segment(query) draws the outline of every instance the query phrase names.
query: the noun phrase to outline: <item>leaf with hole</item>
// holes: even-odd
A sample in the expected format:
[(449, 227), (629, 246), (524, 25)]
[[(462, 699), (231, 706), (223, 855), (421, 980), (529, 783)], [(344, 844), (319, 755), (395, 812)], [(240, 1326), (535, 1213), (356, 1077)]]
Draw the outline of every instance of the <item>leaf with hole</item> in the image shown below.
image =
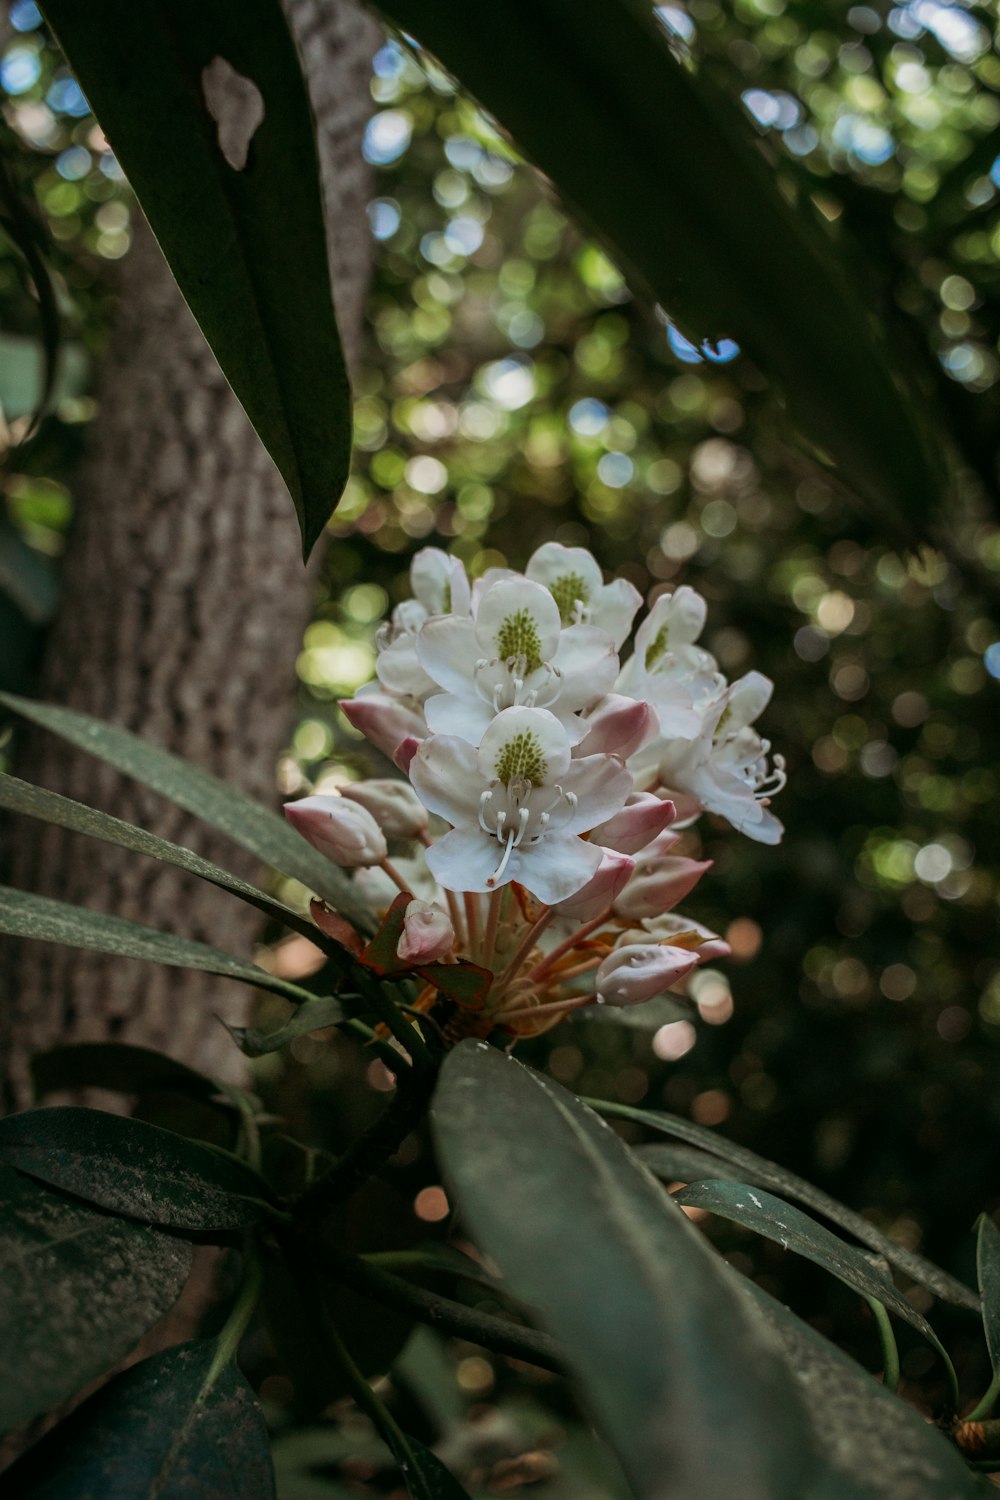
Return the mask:
[(87, 1383), (118, 1363), (175, 1302), (191, 1269), (192, 1249), (187, 1242), (117, 1218), (60, 1195), (6, 1167), (0, 1167), (0, 1324), (4, 1331), (4, 1358), (0, 1384), (0, 1431), (12, 1430), (70, 1398)]
[(78, 1106), (60, 1106), (23, 1112), (0, 1120), (0, 1160), (41, 1181), (109, 1210), (144, 1222), (188, 1230), (217, 1231), (251, 1227), (269, 1212), (271, 1195), (265, 1182), (246, 1165), (210, 1148), (143, 1121)]
[(179, 1345), (145, 1360), (115, 1378), (49, 1434), (5, 1475), (7, 1500), (85, 1500), (196, 1500), (273, 1500), (275, 1488), (265, 1421), (248, 1383), (234, 1363), (213, 1370), (217, 1345), (210, 1340)]
[(651, 1500), (682, 1494), (686, 1500), (717, 1500), (721, 1494), (739, 1494), (742, 1500), (798, 1500), (810, 1463), (803, 1416), (789, 1376), (765, 1331), (734, 1292), (727, 1272), (710, 1246), (607, 1126), (575, 1097), (540, 1075), (487, 1046), (465, 1042), (445, 1060), (432, 1110), (433, 1129), (450, 1195), (481, 1249), (495, 1262), (513, 1294), (534, 1309), (538, 1323), (557, 1338), (599, 1426), (616, 1451), (636, 1492)]
[(124, 729), (79, 712), (9, 694), (0, 694), (0, 704), (131, 777), (208, 824), (273, 868), (299, 881), (367, 931), (372, 927), (371, 913), (359, 904), (344, 874), (295, 832), (283, 817), (197, 766)]
[(149, 0), (139, 7), (126, 0), (92, 0), (84, 9), (70, 0), (46, 0), (45, 13), (146, 215), (178, 284), (230, 384), (289, 489), (299, 520), (305, 556), (319, 537), (347, 481), (351, 445), (350, 393), (333, 307), (315, 130), (300, 61), (278, 0), (246, 0), (238, 7), (224, 0)]
[[(943, 1300), (976, 1311), (980, 1310), (977, 1294), (942, 1269), (881, 1233), (871, 1222), (795, 1174), (712, 1131), (669, 1113), (645, 1110), (609, 1101), (589, 1100), (591, 1106), (601, 1114), (628, 1120), (665, 1135), (677, 1138), (714, 1155), (738, 1171), (742, 1180), (768, 1188), (803, 1204), (827, 1218)], [(657, 1171), (653, 1147), (644, 1147), (638, 1152), (653, 1172)]]
[(242, 961), (199, 941), (175, 936), (128, 920), (26, 892), (0, 886), (0, 932), (123, 957), (151, 961), (175, 967), (190, 968), (236, 980), (279, 995), (299, 1005), (309, 993), (253, 964)]

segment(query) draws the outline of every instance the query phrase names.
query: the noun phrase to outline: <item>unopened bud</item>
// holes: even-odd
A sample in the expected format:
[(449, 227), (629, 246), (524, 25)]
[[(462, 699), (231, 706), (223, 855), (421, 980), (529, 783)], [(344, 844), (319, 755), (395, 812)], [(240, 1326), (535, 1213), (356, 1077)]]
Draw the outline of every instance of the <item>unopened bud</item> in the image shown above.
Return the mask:
[(361, 732), (382, 753), (391, 758), (400, 742), (408, 736), (426, 734), (426, 727), (422, 714), (388, 692), (363, 692), (353, 699), (340, 701), (340, 706), (351, 724)]
[(424, 741), (416, 736), (410, 735), (403, 739), (396, 748), (392, 756), (393, 762), (404, 774), (408, 774), (411, 762)]
[(340, 787), (341, 795), (367, 809), (376, 820), (387, 838), (414, 838), (428, 826), (428, 814), (408, 782), (389, 778), (376, 778)]
[(632, 854), (642, 850), (672, 825), (677, 814), (673, 801), (663, 800), (648, 792), (638, 792), (630, 795), (623, 809), (591, 832), (591, 841), (626, 854)]
[(386, 858), (387, 848), (385, 836), (370, 812), (358, 804), (338, 796), (312, 796), (284, 805), (284, 813), (297, 831), (334, 863), (347, 868), (376, 865)]
[(597, 1003), (620, 1006), (643, 1003), (663, 993), (692, 970), (698, 962), (697, 954), (657, 944), (630, 944), (614, 950), (596, 971), (595, 994)]
[(635, 861), (612, 849), (604, 849), (598, 871), (579, 891), (556, 905), (555, 909), (560, 915), (584, 922), (590, 921), (606, 912), (624, 886), (635, 867)]
[(701, 862), (678, 856), (665, 855), (642, 863), (614, 903), (615, 914), (629, 920), (654, 917), (670, 910), (688, 894), (711, 866), (712, 861)]
[(434, 962), (450, 952), (455, 938), (454, 928), (448, 915), (437, 907), (416, 899), (407, 906), (404, 917), (404, 927), (397, 946), (397, 956), (404, 963), (421, 964)]
[(651, 704), (615, 694), (609, 694), (601, 699), (585, 721), (588, 727), (588, 732), (575, 751), (577, 757), (609, 752), (625, 760), (653, 740), (659, 734), (659, 720), (656, 711)]

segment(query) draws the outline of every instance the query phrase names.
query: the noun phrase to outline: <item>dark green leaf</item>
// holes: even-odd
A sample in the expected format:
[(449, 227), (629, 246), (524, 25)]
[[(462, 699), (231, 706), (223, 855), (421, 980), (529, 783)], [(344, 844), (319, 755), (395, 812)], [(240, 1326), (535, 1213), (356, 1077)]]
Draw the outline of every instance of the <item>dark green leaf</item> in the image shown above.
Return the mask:
[(37, 1098), (56, 1091), (98, 1088), (139, 1095), (151, 1093), (170, 1092), (208, 1101), (219, 1093), (219, 1084), (170, 1057), (150, 1049), (117, 1042), (95, 1042), (59, 1045), (33, 1057), (30, 1066)]
[(985, 1336), (995, 1376), (1000, 1376), (1000, 1231), (990, 1217), (984, 1214), (980, 1217), (977, 1228), (977, 1272), (982, 1304), (982, 1312)]
[(616, 1450), (637, 1493), (654, 1500), (677, 1494), (687, 1500), (715, 1500), (730, 1493), (744, 1500), (789, 1500), (802, 1494), (806, 1456), (803, 1420), (792, 1385), (767, 1336), (739, 1299), (725, 1268), (700, 1234), (610, 1130), (572, 1095), (517, 1062), (482, 1044), (464, 1043), (448, 1055), (431, 1112), (442, 1165), (456, 1203), (482, 1249), (496, 1262), (515, 1296), (534, 1306), (539, 1323), (559, 1340), (603, 1431)]
[(325, 997), (303, 1003), (282, 1027), (267, 1033), (248, 1027), (226, 1026), (236, 1044), (247, 1057), (256, 1058), (278, 1050), (300, 1036), (340, 1024), (348, 1017), (340, 1001), (332, 997)]
[(628, 0), (503, 0), (485, 7), (444, 0), (381, 0), (384, 13), (433, 52), (496, 117), (618, 259), (635, 289), (664, 305), (693, 339), (732, 337), (775, 379), (806, 439), (859, 494), (875, 504), (900, 533), (912, 538), (943, 493), (938, 464), (921, 430), (924, 419), (900, 393), (903, 370), (890, 367), (862, 286), (847, 284), (809, 204), (799, 210), (787, 201), (756, 143), (754, 125), (702, 70), (693, 71), (675, 57), (651, 7)]
[(690, 1186), (675, 1195), (675, 1202), (719, 1215), (754, 1231), (821, 1266), (864, 1297), (873, 1298), (919, 1331), (940, 1351), (940, 1342), (928, 1323), (863, 1252), (849, 1245), (804, 1213), (763, 1190), (723, 1181), (703, 1181)]
[(21, 1171), (115, 1213), (154, 1224), (199, 1231), (222, 1230), (250, 1227), (267, 1211), (268, 1189), (262, 1179), (240, 1162), (165, 1129), (137, 1120), (83, 1107), (63, 1106), (26, 1111), (0, 1120), (0, 1159)]
[(57, 294), (48, 261), (51, 244), (33, 196), (17, 182), (13, 169), (14, 153), (25, 148), (16, 132), (4, 121), (0, 121), (0, 228), (23, 260), (37, 304), (41, 339), (39, 347), (42, 363), (29, 431), (36, 426), (48, 405), (55, 386), (60, 353), (61, 323)]
[(122, 918), (74, 906), (30, 893), (0, 886), (0, 932), (18, 936), (184, 968), (191, 968), (245, 982), (299, 1003), (308, 992), (252, 964), (237, 959), (204, 943), (162, 932)]
[[(754, 1185), (763, 1186), (804, 1204), (848, 1232), (943, 1300), (975, 1311), (979, 1311), (979, 1299), (970, 1289), (923, 1257), (891, 1240), (866, 1219), (796, 1175), (711, 1131), (669, 1113), (644, 1110), (607, 1101), (589, 1100), (590, 1104), (601, 1114), (630, 1120), (651, 1130), (680, 1139), (711, 1153), (738, 1170), (742, 1179)], [(646, 1153), (653, 1148), (642, 1148), (642, 1156), (655, 1173), (655, 1159)]]
[(866, 1374), (846, 1355), (754, 1285), (743, 1282), (744, 1296), (751, 1299), (778, 1341), (803, 1398), (815, 1450), (824, 1467), (818, 1480), (804, 1489), (801, 1500), (969, 1500), (979, 1492), (956, 1449), (918, 1413)]
[(296, 879), (367, 931), (372, 925), (371, 913), (359, 904), (345, 875), (294, 831), (284, 818), (205, 771), (121, 728), (82, 713), (1, 693), (0, 703), (141, 783), (215, 828), (267, 864)]
[[(635, 1154), (651, 1172), (661, 1180), (668, 1183), (678, 1181), (686, 1184), (706, 1180), (740, 1183), (745, 1180), (735, 1167), (729, 1167), (725, 1162), (705, 1151), (681, 1144), (669, 1143), (633, 1148)], [(754, 1177), (754, 1186), (760, 1186), (759, 1181)]]
[(7, 1168), (0, 1168), (0, 1324), (4, 1331), (4, 1354), (0, 1376), (0, 1431), (10, 1430), (55, 1407), (124, 1357), (177, 1298), (190, 1270), (191, 1245), (66, 1199)]
[[(51, 560), (28, 545), (5, 513), (0, 512), (0, 588), (33, 626), (47, 624), (54, 614), (57, 594), (56, 572)], [(3, 391), (0, 385), (0, 403), (8, 420), (13, 415), (3, 398)], [(0, 367), (4, 360), (3, 348), (0, 344)]]
[(435, 963), (422, 966), (414, 972), (464, 1009), (475, 1011), (483, 1010), (485, 997), (494, 979), (492, 972), (468, 961), (461, 961), (453, 964)]
[(9, 1500), (272, 1500), (275, 1492), (266, 1425), (249, 1386), (236, 1366), (229, 1362), (216, 1374), (212, 1368), (216, 1350), (214, 1342), (200, 1341), (174, 1347), (132, 1367), (102, 1389), (6, 1474)]
[(112, 816), (7, 774), (0, 773), (0, 808), (20, 813), (172, 865), (230, 892), (267, 915), (315, 941), (320, 935), (310, 919), (195, 853)]
[[(247, 0), (235, 8), (228, 0), (150, 0), (139, 7), (126, 0), (92, 0), (84, 9), (70, 0), (47, 0), (44, 10), (153, 229), (181, 291), (294, 499), (307, 556), (339, 498), (348, 474), (351, 443), (350, 395), (333, 307), (314, 128), (302, 70), (278, 0)], [(232, 70), (254, 86), (263, 113), (240, 168), (229, 165), (206, 96), (206, 73), (228, 97), (229, 116), (250, 114), (245, 104), (234, 108)]]

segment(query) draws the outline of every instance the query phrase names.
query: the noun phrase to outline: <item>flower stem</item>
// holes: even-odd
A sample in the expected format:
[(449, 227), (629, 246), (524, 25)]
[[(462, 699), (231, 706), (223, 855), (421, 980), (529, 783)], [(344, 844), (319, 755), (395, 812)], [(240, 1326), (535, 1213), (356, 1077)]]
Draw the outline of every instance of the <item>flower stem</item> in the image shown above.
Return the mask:
[(469, 949), (474, 953), (479, 941), (478, 901), (474, 894), (466, 892), (463, 896)]
[(250, 1322), (259, 1300), (263, 1284), (263, 1267), (257, 1244), (249, 1234), (244, 1241), (243, 1250), (244, 1277), (238, 1297), (218, 1338), (216, 1350), (202, 1387), (203, 1393), (214, 1385), (225, 1366), (235, 1357), (239, 1344)]
[(564, 955), (603, 924), (611, 914), (610, 905), (602, 914), (586, 923), (552, 950), (526, 976), (532, 980), (537, 979)]
[(409, 896), (413, 894), (405, 879), (386, 857), (380, 863), (380, 867), (396, 885), (401, 892)]
[(568, 998), (535, 1006), (527, 1006), (499, 1013), (496, 1018), (500, 1024), (505, 1025), (510, 1021), (522, 1019), (531, 1019), (560, 1012), (567, 1012), (587, 1006), (592, 1006), (595, 1002), (592, 993), (572, 998)]
[(554, 914), (553, 908), (546, 908), (534, 924), (529, 928), (503, 973), (498, 978), (494, 987), (499, 990), (502, 986), (508, 983), (536, 943), (537, 939)]
[(494, 956), (502, 906), (506, 890), (505, 887), (491, 892), (488, 902), (486, 927), (481, 957), (484, 966), (490, 966)]
[(866, 1300), (874, 1318), (879, 1337), (882, 1355), (884, 1388), (894, 1393), (898, 1390), (900, 1371), (898, 1351), (889, 1316), (884, 1306), (877, 1298), (867, 1296)]
[(985, 1393), (976, 1405), (965, 1417), (964, 1421), (980, 1421), (987, 1417), (1000, 1395), (1000, 1371), (994, 1377)]

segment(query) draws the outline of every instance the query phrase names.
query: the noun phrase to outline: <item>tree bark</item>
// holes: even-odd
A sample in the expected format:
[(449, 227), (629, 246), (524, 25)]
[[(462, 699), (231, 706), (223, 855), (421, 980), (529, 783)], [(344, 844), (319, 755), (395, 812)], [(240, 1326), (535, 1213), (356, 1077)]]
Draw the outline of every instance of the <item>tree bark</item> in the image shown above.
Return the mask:
[[(38, 695), (125, 726), (177, 752), (266, 802), (275, 800), (275, 763), (288, 734), (295, 685), (294, 664), (312, 601), (291, 501), (185, 305), (145, 224), (137, 216), (134, 244), (124, 264), (119, 309), (98, 382), (99, 405), (76, 489), (77, 511), (63, 570), (61, 602), (44, 660)], [(30, 942), (10, 953), (6, 1002), (0, 1013), (0, 1101), (7, 1110), (29, 1103), (27, 1063), (31, 1053), (59, 1042), (116, 1039), (155, 1047), (208, 1072), (232, 1075), (240, 1059), (215, 1015), (239, 1020), (247, 995), (227, 980)], [(349, 364), (357, 366), (371, 245), (365, 213), (368, 177), (359, 142), (370, 110), (369, 75), (378, 32), (372, 20), (346, 0), (290, 0), (288, 9), (305, 64), (317, 122), (338, 317)], [(18, 886), (192, 936), (245, 956), (260, 928), (253, 909), (179, 872), (25, 819), (12, 832), (7, 877)], [(97, 762), (38, 732), (22, 737), (15, 770), (27, 778), (143, 826), (252, 877), (253, 861), (191, 818)]]

